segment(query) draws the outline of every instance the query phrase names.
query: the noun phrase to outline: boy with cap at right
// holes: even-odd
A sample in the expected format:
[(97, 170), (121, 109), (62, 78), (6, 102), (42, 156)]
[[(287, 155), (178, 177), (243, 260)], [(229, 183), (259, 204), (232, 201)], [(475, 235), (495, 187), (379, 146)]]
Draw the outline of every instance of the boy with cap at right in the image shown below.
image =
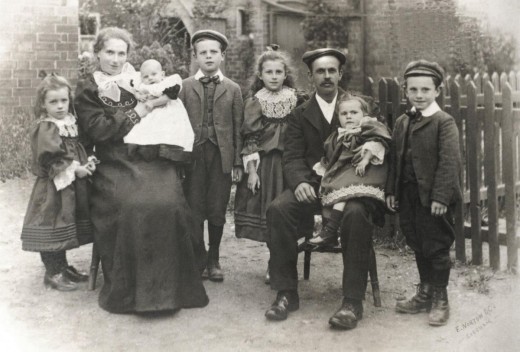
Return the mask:
[(410, 248), (414, 250), (420, 281), (416, 294), (408, 300), (396, 302), (396, 312), (413, 314), (429, 310), (429, 324), (433, 326), (445, 325), (449, 317), (449, 308), (447, 290), (451, 265), (449, 250), (454, 241), (452, 206), (462, 198), (459, 175), (461, 166), (458, 130), (453, 117), (441, 110), (435, 99), (440, 94), (444, 75), (443, 69), (435, 62), (420, 60), (408, 63), (404, 75), (404, 88), (408, 99), (413, 107), (397, 119), (394, 127), (390, 153), (391, 159), (386, 188), (386, 202), (389, 209), (400, 213), (400, 226)]

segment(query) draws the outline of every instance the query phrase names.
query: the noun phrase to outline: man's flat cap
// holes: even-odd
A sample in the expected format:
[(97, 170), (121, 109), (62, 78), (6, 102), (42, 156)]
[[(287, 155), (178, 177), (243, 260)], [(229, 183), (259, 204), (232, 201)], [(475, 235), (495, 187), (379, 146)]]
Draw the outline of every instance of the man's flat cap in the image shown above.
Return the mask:
[(314, 50), (305, 52), (302, 57), (302, 61), (310, 68), (313, 62), (317, 59), (324, 56), (334, 56), (339, 60), (341, 65), (344, 65), (346, 61), (346, 56), (340, 51), (336, 49), (330, 48), (321, 48)]
[(222, 48), (222, 52), (226, 50), (229, 44), (227, 37), (221, 33), (217, 31), (213, 30), (200, 30), (195, 32), (192, 36), (191, 41), (192, 47), (194, 43), (200, 39), (208, 39), (215, 40), (221, 43)]
[(442, 67), (436, 62), (426, 61), (428, 60), (420, 59), (422, 60), (412, 61), (406, 66), (404, 74), (404, 78), (415, 76), (425, 76), (436, 77), (442, 82), (444, 78), (444, 71)]

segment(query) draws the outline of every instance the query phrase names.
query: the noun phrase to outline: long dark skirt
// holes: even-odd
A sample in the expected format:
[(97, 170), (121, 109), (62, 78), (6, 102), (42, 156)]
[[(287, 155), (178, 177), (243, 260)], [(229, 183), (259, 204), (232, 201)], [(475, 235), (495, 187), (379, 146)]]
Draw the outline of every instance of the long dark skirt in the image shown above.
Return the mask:
[(95, 240), (101, 257), (104, 276), (104, 284), (99, 297), (99, 305), (107, 311), (119, 313), (155, 311), (194, 307), (202, 307), (208, 304), (208, 299), (195, 263), (191, 234), (193, 225), (189, 207), (184, 197), (180, 180), (177, 175), (175, 163), (165, 159), (158, 159), (146, 161), (137, 157), (129, 158), (125, 146), (111, 150), (106, 156), (112, 160), (102, 158), (93, 179), (92, 208), (92, 216), (95, 232)]
[(235, 227), (236, 237), (241, 238), (246, 238), (267, 243), (266, 213), (267, 209), (271, 203), (277, 196), (283, 192), (283, 175), (281, 162), (282, 154), (279, 150), (274, 150), (269, 153), (262, 156), (258, 171), (261, 185), (259, 191), (254, 194), (247, 188), (247, 182), (248, 176), (246, 173), (237, 187), (235, 199)]

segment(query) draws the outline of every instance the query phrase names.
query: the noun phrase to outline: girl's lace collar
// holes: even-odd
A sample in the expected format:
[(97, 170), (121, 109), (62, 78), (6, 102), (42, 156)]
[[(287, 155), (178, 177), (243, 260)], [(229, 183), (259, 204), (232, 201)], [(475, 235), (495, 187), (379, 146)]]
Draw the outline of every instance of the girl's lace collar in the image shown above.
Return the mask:
[(67, 116), (62, 119), (57, 119), (50, 116), (42, 116), (40, 122), (44, 121), (53, 123), (57, 126), (59, 131), (59, 135), (63, 137), (78, 137), (78, 128), (76, 122), (76, 118), (72, 114), (68, 114)]
[(286, 116), (295, 108), (297, 101), (296, 93), (295, 89), (284, 86), (280, 91), (276, 92), (271, 91), (264, 87), (255, 94), (255, 96), (258, 100), (262, 108), (262, 111), (265, 116), (269, 118), (282, 118)]

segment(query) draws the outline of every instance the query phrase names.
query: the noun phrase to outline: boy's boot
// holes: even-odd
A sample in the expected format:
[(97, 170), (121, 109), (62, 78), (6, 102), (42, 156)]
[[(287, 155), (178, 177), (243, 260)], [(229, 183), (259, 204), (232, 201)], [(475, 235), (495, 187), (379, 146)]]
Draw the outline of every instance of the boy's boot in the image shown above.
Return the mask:
[(418, 285), (416, 294), (408, 300), (402, 301), (398, 301), (396, 304), (396, 311), (402, 313), (415, 314), (424, 311), (430, 311), (433, 292), (433, 288), (431, 284), (432, 276), (432, 266), (430, 261), (423, 257), (421, 253), (415, 251), (416, 263), (420, 278), (420, 284)]
[(447, 286), (449, 281), (450, 269), (445, 269), (441, 270), (434, 270), (433, 275), (433, 293), (432, 308), (429, 314), (429, 324), (433, 326), (441, 326), (446, 324), (449, 318), (449, 306), (447, 290)]
[(437, 286), (433, 288), (433, 295), (432, 306), (431, 310), (429, 314), (429, 324), (433, 326), (441, 326), (446, 324), (449, 318), (449, 306), (447, 290), (447, 286)]
[(209, 244), (208, 259), (208, 263), (207, 267), (208, 271), (208, 277), (210, 281), (220, 282), (224, 280), (223, 272), (220, 266), (219, 261), (219, 248), (223, 232), (223, 226), (216, 226), (208, 223)]
[(399, 301), (396, 304), (396, 311), (400, 313), (416, 314), (422, 311), (430, 311), (432, 303), (433, 288), (430, 283), (425, 283), (421, 282), (417, 287), (417, 291), (414, 296), (407, 300)]
[(333, 246), (331, 247), (338, 245), (338, 230), (340, 226), (343, 212), (335, 209), (332, 209), (331, 213), (327, 219), (324, 218), (324, 223), (319, 235), (312, 238), (307, 242), (310, 244), (318, 247)]

